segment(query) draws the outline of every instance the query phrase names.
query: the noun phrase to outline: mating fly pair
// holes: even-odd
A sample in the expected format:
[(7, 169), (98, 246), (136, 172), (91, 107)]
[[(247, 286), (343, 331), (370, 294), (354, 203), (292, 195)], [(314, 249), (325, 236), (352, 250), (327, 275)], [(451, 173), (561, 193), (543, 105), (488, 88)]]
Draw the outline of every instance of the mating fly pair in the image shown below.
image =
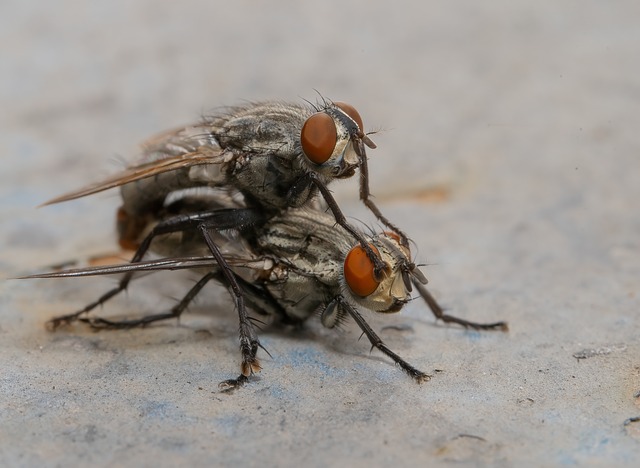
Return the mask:
[[(120, 186), (123, 204), (117, 215), (121, 246), (137, 249), (130, 264), (36, 275), (40, 277), (82, 276), (93, 274), (125, 273), (118, 286), (78, 312), (50, 320), (51, 328), (80, 319), (97, 328), (127, 328), (179, 316), (206, 283), (214, 278), (230, 289), (238, 312), (242, 371), (238, 378), (222, 382), (226, 388), (235, 388), (261, 367), (256, 356), (260, 344), (246, 308), (290, 322), (300, 322), (319, 311), (323, 326), (332, 327), (351, 316), (373, 344), (419, 382), (429, 377), (388, 349), (359, 313), (356, 306), (379, 312), (397, 312), (409, 299), (414, 285), (438, 319), (474, 328), (506, 330), (506, 323), (477, 324), (445, 315), (423, 285), (427, 281), (411, 260), (406, 235), (388, 221), (370, 200), (365, 147), (376, 148), (364, 131), (361, 117), (351, 105), (324, 101), (319, 107), (269, 102), (229, 108), (201, 123), (161, 135), (144, 145), (141, 163), (108, 180), (47, 202), (57, 203)], [(202, 278), (171, 311), (134, 320), (116, 321), (84, 316), (126, 288), (136, 271), (205, 267)], [(360, 198), (390, 231), (370, 237), (348, 223), (326, 186), (334, 179), (352, 176), (360, 168)], [(149, 249), (168, 258), (149, 261), (142, 260)], [(324, 206), (333, 214), (327, 216)]]

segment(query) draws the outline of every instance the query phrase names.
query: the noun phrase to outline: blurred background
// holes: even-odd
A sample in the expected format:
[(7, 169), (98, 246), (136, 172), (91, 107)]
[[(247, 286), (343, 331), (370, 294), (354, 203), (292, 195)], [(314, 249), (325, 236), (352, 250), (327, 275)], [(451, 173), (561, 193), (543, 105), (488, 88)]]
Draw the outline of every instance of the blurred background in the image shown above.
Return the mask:
[[(424, 369), (445, 369), (445, 374), (418, 388), (358, 339), (356, 330), (334, 339), (335, 350), (311, 339), (308, 344), (322, 357), (304, 363), (309, 381), (295, 380), (307, 343), (267, 336), (278, 352), (261, 381), (233, 399), (196, 399), (193, 386), (177, 388), (171, 359), (180, 345), (184, 372), (197, 364), (188, 378), (211, 390), (236, 363), (233, 320), (215, 342), (191, 344), (190, 330), (165, 328), (140, 334), (45, 333), (41, 324), (53, 314), (68, 312), (105, 290), (105, 282), (3, 282), (0, 286), (0, 361), (3, 371), (0, 450), (6, 464), (90, 462), (101, 465), (145, 460), (146, 450), (164, 454), (166, 463), (188, 460), (191, 464), (247, 463), (246, 448), (258, 460), (289, 465), (302, 460), (315, 467), (347, 460), (354, 466), (422, 461), (513, 466), (537, 458), (550, 465), (592, 462), (630, 464), (637, 460), (639, 431), (621, 422), (639, 412), (638, 327), (640, 144), (637, 136), (640, 104), (639, 2), (415, 1), (258, 2), (205, 0), (84, 2), (79, 0), (33, 1), (3, 0), (0, 6), (0, 271), (5, 278), (115, 249), (114, 212), (119, 204), (117, 191), (35, 210), (47, 199), (112, 174), (134, 157), (137, 144), (154, 133), (193, 121), (218, 106), (263, 99), (316, 100), (317, 93), (355, 105), (379, 148), (369, 152), (371, 187), (380, 208), (411, 235), (435, 294), (456, 314), (477, 320), (507, 319), (513, 328), (508, 336), (477, 334), (435, 326), (422, 305), (412, 302), (403, 318), (373, 319), (375, 325), (410, 323), (416, 333), (381, 335)], [(373, 217), (358, 203), (356, 179), (332, 185), (345, 212), (369, 224)], [(133, 344), (143, 336), (164, 336), (169, 342), (150, 351)], [(117, 407), (122, 413), (96, 425), (90, 412), (106, 413)], [(577, 361), (572, 355), (585, 349), (601, 350), (599, 357)], [(359, 372), (335, 375), (325, 369), (350, 369), (353, 361)], [(285, 444), (282, 454), (272, 454), (271, 443)], [(91, 397), (96, 386), (104, 390), (97, 403)], [(158, 375), (172, 383), (153, 388)], [(43, 414), (51, 434), (40, 428)], [(142, 295), (156, 296), (153, 284)], [(135, 383), (118, 387), (121, 378)], [(29, 444), (20, 434), (34, 434)]]

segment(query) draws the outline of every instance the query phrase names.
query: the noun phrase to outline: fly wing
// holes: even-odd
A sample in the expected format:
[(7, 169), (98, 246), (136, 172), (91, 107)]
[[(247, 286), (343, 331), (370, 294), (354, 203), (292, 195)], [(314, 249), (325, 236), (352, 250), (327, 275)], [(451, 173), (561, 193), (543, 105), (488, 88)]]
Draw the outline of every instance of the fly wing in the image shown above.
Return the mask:
[(42, 204), (44, 206), (62, 202), (72, 200), (161, 174), (198, 165), (219, 164), (223, 162), (223, 151), (211, 137), (204, 124), (199, 124), (165, 132), (149, 140), (142, 145), (142, 153), (138, 164), (134, 164), (123, 171), (102, 181), (52, 199)]
[[(204, 257), (182, 257), (157, 259), (132, 263), (126, 263), (114, 265), (98, 266), (65, 270), (19, 277), (15, 279), (33, 279), (78, 277), (108, 275), (132, 272), (174, 270), (199, 268), (218, 269), (220, 268), (218, 263), (214, 257), (208, 256)], [(246, 268), (258, 271), (262, 271), (271, 266), (271, 260), (265, 259), (229, 256), (225, 256), (225, 259), (230, 266), (237, 268)]]
[(148, 139), (141, 144), (142, 153), (139, 160), (140, 164), (167, 158), (182, 156), (191, 153), (197, 153), (200, 148), (207, 147), (213, 147), (218, 148), (218, 143), (212, 137), (210, 124), (205, 123), (200, 123), (176, 128), (162, 132)]

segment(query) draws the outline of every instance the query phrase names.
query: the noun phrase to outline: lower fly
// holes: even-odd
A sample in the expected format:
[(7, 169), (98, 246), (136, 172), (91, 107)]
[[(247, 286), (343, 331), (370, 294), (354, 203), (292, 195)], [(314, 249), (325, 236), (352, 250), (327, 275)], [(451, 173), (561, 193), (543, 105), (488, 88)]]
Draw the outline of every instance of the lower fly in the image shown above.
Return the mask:
[[(506, 322), (478, 323), (445, 314), (426, 287), (427, 279), (412, 261), (409, 249), (395, 233), (385, 232), (368, 236), (363, 233), (370, 247), (385, 265), (385, 275), (381, 280), (375, 273), (375, 266), (360, 244), (354, 244), (350, 233), (335, 224), (335, 219), (319, 210), (291, 209), (265, 222), (258, 211), (246, 209), (221, 209), (196, 223), (189, 215), (158, 224), (150, 238), (169, 232), (184, 234), (182, 251), (198, 254), (190, 257), (172, 257), (113, 266), (78, 269), (32, 276), (37, 277), (67, 277), (124, 273), (127, 284), (135, 272), (177, 269), (205, 269), (206, 273), (170, 311), (128, 320), (113, 320), (87, 315), (96, 305), (104, 303), (121, 289), (112, 290), (79, 312), (55, 318), (49, 322), (51, 327), (80, 320), (98, 329), (128, 328), (144, 326), (157, 321), (178, 318), (208, 282), (214, 280), (227, 287), (235, 300), (240, 322), (241, 374), (236, 378), (222, 382), (221, 387), (226, 390), (235, 388), (246, 382), (250, 375), (262, 369), (256, 354), (261, 346), (246, 308), (288, 323), (301, 323), (318, 313), (322, 325), (330, 329), (352, 318), (372, 345), (390, 358), (415, 380), (421, 382), (428, 380), (430, 375), (416, 368), (390, 349), (365, 320), (359, 311), (366, 310), (384, 314), (398, 312), (411, 298), (411, 292), (414, 286), (437, 319), (477, 330), (507, 330)], [(249, 226), (244, 229), (223, 230), (219, 226)], [(188, 237), (189, 232), (202, 235)], [(215, 230), (208, 229), (206, 225), (216, 226)]]

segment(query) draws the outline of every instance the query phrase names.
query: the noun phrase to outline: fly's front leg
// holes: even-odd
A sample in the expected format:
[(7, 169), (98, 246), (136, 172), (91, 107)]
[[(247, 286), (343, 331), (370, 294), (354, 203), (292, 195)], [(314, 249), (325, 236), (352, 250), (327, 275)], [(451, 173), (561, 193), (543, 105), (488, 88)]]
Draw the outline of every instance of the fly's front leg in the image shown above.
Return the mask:
[(420, 294), (423, 298), (436, 318), (446, 323), (455, 323), (467, 328), (478, 330), (491, 330), (508, 331), (508, 323), (501, 321), (490, 323), (478, 323), (458, 318), (444, 313), (444, 311), (427, 289), (421, 282), (414, 278), (413, 277), (413, 282)]
[(325, 200), (337, 223), (351, 234), (361, 245), (374, 265), (374, 274), (377, 280), (382, 280), (388, 272), (388, 265), (375, 253), (362, 233), (350, 225), (343, 214), (333, 196), (325, 184), (318, 178), (317, 174), (309, 171), (305, 176), (298, 180), (289, 193), (294, 194), (310, 183), (316, 186)]
[(199, 227), (207, 245), (221, 268), (221, 272), (227, 283), (234, 298), (239, 318), (239, 332), (240, 348), (242, 356), (241, 375), (235, 379), (230, 379), (220, 383), (220, 388), (224, 391), (232, 390), (242, 385), (247, 382), (249, 376), (262, 369), (256, 356), (259, 347), (261, 346), (249, 318), (246, 307), (242, 290), (235, 274), (222, 255), (208, 231), (209, 227), (203, 223)]
[(428, 381), (432, 376), (417, 369), (407, 362), (401, 357), (389, 349), (354, 307), (349, 304), (342, 296), (338, 296), (333, 300), (337, 302), (338, 306), (347, 312), (355, 321), (369, 340), (372, 346), (376, 348), (389, 357), (395, 362), (408, 374), (419, 383)]
[(407, 235), (394, 224), (392, 223), (384, 216), (371, 199), (371, 195), (369, 187), (368, 167), (367, 158), (363, 148), (361, 148), (362, 154), (360, 157), (360, 198), (367, 207), (373, 212), (377, 219), (381, 221), (386, 226), (400, 236), (402, 245), (407, 246), (409, 245)]

